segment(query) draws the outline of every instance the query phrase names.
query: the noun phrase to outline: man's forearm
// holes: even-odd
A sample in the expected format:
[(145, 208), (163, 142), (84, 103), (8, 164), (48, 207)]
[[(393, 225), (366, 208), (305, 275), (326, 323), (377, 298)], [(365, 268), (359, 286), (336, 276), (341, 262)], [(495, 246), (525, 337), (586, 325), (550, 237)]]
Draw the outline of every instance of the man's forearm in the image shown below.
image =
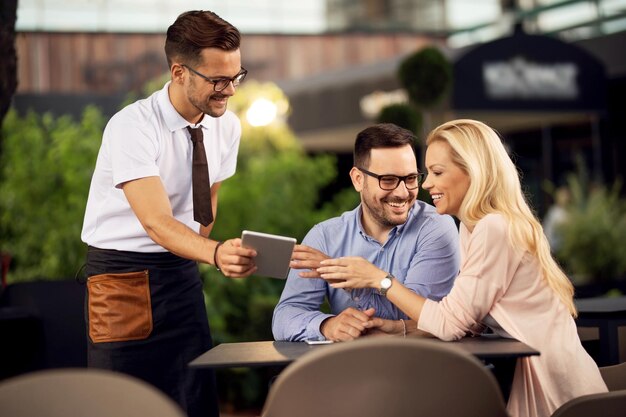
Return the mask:
[(169, 251), (179, 256), (209, 264), (213, 264), (214, 254), (217, 242), (208, 240), (179, 221), (174, 217), (170, 202), (164, 187), (159, 177), (146, 177), (124, 183), (122, 187), (125, 195), (134, 213), (151, 239)]
[(163, 215), (155, 219), (149, 224), (143, 225), (148, 234), (155, 242), (171, 252), (181, 257), (213, 265), (214, 253), (217, 242), (209, 239), (205, 238), (171, 216)]

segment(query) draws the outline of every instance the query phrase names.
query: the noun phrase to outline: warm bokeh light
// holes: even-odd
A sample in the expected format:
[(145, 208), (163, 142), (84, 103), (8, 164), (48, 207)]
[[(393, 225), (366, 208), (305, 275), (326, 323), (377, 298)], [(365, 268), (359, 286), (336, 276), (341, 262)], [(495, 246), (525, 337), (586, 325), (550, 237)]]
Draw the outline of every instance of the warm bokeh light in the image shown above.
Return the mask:
[(268, 125), (274, 121), (277, 115), (277, 108), (276, 104), (269, 100), (264, 98), (259, 98), (254, 101), (246, 112), (246, 118), (249, 124), (256, 127)]

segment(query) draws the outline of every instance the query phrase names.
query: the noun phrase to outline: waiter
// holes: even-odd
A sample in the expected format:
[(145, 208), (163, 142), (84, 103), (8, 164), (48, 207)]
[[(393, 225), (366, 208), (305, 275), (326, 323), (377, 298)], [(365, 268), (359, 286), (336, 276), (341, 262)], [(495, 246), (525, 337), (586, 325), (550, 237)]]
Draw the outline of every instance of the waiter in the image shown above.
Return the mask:
[(90, 189), (81, 238), (88, 246), (86, 272), (88, 277), (86, 312), (89, 366), (127, 373), (148, 381), (172, 397), (191, 416), (218, 416), (214, 374), (209, 371), (193, 371), (187, 366), (190, 361), (212, 347), (212, 343), (197, 262), (214, 265), (228, 277), (246, 277), (255, 271), (254, 261), (255, 251), (241, 247), (240, 238), (219, 242), (208, 239), (217, 212), (218, 192), (221, 182), (235, 173), (241, 127), (238, 118), (227, 109), (227, 102), (248, 73), (241, 65), (239, 30), (210, 11), (190, 11), (180, 15), (167, 31), (165, 48), (171, 79), (161, 90), (126, 107), (112, 117), (105, 129)]

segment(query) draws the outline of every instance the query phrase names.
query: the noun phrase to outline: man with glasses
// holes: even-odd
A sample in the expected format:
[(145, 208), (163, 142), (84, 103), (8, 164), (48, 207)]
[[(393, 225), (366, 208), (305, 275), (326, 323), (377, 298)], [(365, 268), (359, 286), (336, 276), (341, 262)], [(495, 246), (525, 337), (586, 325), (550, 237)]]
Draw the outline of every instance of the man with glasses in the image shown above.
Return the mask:
[[(413, 145), (416, 139), (412, 133), (393, 124), (378, 124), (361, 131), (355, 140), (354, 163), (350, 176), (355, 190), (361, 194), (361, 205), (339, 217), (327, 220), (315, 226), (294, 250), (290, 272), (279, 302), (274, 311), (272, 330), (276, 340), (348, 341), (367, 334), (386, 333), (404, 335), (417, 331), (416, 324), (384, 297), (392, 282), (391, 277), (383, 279), (378, 290), (358, 289), (347, 291), (330, 287), (324, 279), (309, 279), (319, 277), (316, 271), (322, 259), (346, 256), (359, 256), (386, 270), (405, 286), (425, 297), (439, 300), (448, 293), (459, 270), (458, 231), (451, 217), (438, 215), (432, 206), (416, 199), (423, 175), (418, 171)], [(366, 331), (363, 323), (377, 316), (381, 327)], [(330, 313), (320, 311), (325, 301), (329, 301)]]
[(165, 49), (171, 80), (159, 91), (126, 107), (111, 118), (105, 129), (90, 189), (81, 238), (88, 244), (86, 268), (87, 282), (86, 316), (88, 335), (88, 363), (90, 367), (105, 368), (130, 374), (150, 382), (176, 400), (190, 416), (219, 416), (213, 372), (190, 370), (188, 363), (211, 347), (212, 343), (197, 262), (214, 265), (228, 277), (245, 277), (254, 272), (254, 251), (241, 247), (240, 238), (221, 242), (208, 239), (217, 211), (218, 192), (221, 182), (235, 173), (241, 128), (238, 118), (227, 109), (227, 102), (248, 73), (241, 65), (239, 30), (213, 13), (208, 11), (193, 11), (181, 14), (167, 31)]

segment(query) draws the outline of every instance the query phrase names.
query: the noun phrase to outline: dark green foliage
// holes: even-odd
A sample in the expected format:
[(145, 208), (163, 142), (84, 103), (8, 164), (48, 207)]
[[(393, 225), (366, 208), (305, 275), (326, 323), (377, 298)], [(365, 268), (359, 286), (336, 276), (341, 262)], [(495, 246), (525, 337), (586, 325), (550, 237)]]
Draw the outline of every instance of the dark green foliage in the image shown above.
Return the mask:
[(377, 121), (379, 123), (392, 123), (408, 130), (417, 135), (421, 134), (422, 124), (423, 122), (421, 113), (412, 105), (404, 103), (398, 103), (389, 105), (383, 108), (378, 116)]
[(38, 279), (60, 279), (73, 277), (84, 261), (86, 246), (79, 240), (90, 180), (105, 121), (96, 107), (85, 109), (81, 121), (76, 122), (67, 116), (55, 118), (47, 114), (40, 116), (32, 112), (22, 118), (14, 111), (9, 112), (2, 127), (3, 150), (0, 159), (0, 250), (11, 254), (13, 258), (8, 278), (10, 282)]
[(572, 201), (568, 208), (568, 218), (558, 229), (561, 234), (562, 244), (556, 255), (570, 273), (575, 284), (602, 283), (609, 283), (624, 278), (626, 274), (626, 201), (620, 196), (621, 182), (617, 182), (610, 188), (603, 185), (593, 185), (588, 183), (585, 173), (571, 174), (568, 179), (568, 184), (572, 197)]
[(410, 100), (412, 102), (420, 108), (429, 108), (440, 102), (445, 96), (450, 89), (452, 81), (452, 69), (451, 65), (445, 56), (436, 47), (426, 47), (411, 55), (404, 60), (401, 64), (398, 71), (398, 75), (400, 82), (407, 92)]

